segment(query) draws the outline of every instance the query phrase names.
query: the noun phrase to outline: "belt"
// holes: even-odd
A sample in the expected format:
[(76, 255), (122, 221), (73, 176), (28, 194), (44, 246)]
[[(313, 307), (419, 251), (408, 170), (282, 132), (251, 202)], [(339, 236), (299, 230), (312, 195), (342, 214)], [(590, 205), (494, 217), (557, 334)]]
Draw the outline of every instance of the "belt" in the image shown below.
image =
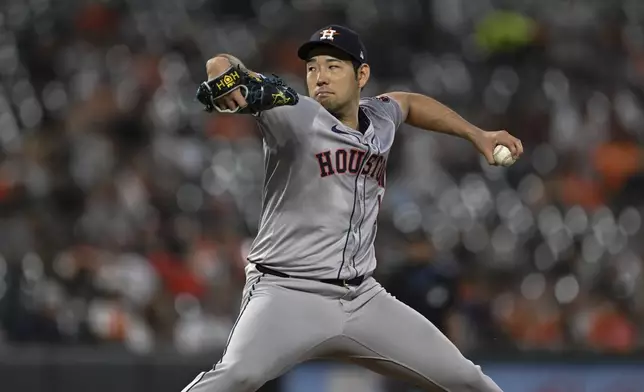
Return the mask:
[(347, 287), (352, 286), (359, 286), (364, 280), (365, 276), (359, 276), (349, 279), (317, 279), (305, 277), (292, 276), (276, 270), (272, 269), (261, 264), (255, 264), (258, 271), (267, 274), (285, 278), (290, 278), (310, 280), (318, 281), (324, 283)]

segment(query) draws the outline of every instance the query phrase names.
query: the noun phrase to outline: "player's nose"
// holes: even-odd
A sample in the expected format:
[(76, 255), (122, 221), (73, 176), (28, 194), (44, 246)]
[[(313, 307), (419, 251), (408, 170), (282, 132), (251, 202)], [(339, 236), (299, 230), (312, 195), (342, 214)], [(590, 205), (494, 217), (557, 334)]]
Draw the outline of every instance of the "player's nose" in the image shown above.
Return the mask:
[(325, 73), (326, 72), (318, 72), (316, 82), (317, 85), (320, 86), (328, 84), (328, 79)]

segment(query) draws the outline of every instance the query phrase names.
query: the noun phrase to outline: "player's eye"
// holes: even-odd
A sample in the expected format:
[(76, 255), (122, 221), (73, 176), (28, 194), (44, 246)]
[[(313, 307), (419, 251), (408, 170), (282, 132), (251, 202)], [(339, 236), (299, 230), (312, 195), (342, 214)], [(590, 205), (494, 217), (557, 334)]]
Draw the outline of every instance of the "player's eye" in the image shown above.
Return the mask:
[(332, 69), (337, 69), (340, 67), (337, 65), (330, 65), (329, 68)]
[(308, 66), (307, 69), (308, 72), (313, 72), (315, 69), (315, 67), (313, 66)]

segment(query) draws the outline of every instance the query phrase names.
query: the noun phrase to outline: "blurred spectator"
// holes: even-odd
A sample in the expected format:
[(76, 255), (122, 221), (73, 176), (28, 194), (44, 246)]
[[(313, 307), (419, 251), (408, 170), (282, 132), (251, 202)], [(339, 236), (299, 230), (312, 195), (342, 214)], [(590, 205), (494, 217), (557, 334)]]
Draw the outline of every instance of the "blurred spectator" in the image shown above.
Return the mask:
[[(245, 259), (259, 220), (263, 161), (262, 141), (251, 118), (206, 115), (194, 101), (195, 86), (205, 77), (204, 62), (215, 53), (232, 52), (257, 71), (277, 73), (304, 94), (303, 71), (293, 48), (323, 23), (347, 23), (361, 33), (369, 49), (373, 73), (364, 95), (398, 89), (418, 91), (438, 98), (484, 129), (506, 129), (522, 139), (527, 154), (511, 168), (488, 167), (465, 141), (402, 127), (389, 163), (387, 193), (382, 206), (377, 247), (380, 266), (378, 276), (396, 296), (425, 315), (465, 350), (505, 348), (628, 352), (642, 347), (644, 327), (642, 217), (644, 210), (644, 95), (644, 11), (637, 1), (555, 2), (441, 0), (392, 2), (362, 1), (158, 1), (152, 10), (133, 0), (94, 1), (8, 1), (0, 11), (0, 332), (9, 343), (119, 344), (141, 353), (171, 344), (188, 354), (224, 345), (238, 309)], [(400, 249), (396, 238), (412, 238)]]
[(450, 330), (450, 321), (456, 301), (457, 291), (457, 276), (454, 265), (445, 262), (441, 263), (440, 256), (434, 255), (431, 244), (425, 239), (423, 234), (410, 235), (405, 251), (408, 257), (401, 264), (391, 271), (387, 281), (382, 284), (395, 297), (423, 315), (445, 334), (451, 338), (455, 338), (455, 331)]

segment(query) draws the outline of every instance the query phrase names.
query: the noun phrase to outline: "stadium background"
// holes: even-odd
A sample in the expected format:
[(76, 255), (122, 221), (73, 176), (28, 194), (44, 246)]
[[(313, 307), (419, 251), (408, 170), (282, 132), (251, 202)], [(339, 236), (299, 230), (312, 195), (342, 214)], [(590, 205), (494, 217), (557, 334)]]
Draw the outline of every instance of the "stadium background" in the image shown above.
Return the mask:
[[(644, 2), (637, 0), (398, 0), (206, 0), (158, 1), (3, 0), (0, 5), (0, 374), (2, 390), (27, 392), (96, 390), (178, 392), (200, 371), (216, 363), (236, 315), (247, 250), (257, 224), (262, 175), (261, 143), (252, 118), (206, 115), (194, 99), (195, 87), (205, 76), (204, 61), (218, 52), (231, 52), (257, 71), (278, 74), (304, 94), (303, 68), (295, 48), (315, 30), (330, 22), (347, 24), (363, 34), (374, 75), (364, 95), (398, 89), (421, 92), (439, 99), (485, 130), (505, 129), (522, 139), (527, 153), (510, 169), (489, 167), (465, 141), (402, 127), (389, 163), (388, 182), (377, 241), (379, 279), (392, 292), (436, 323), (466, 354), (476, 359), (505, 390), (516, 392), (634, 392), (644, 385), (644, 282), (642, 278), (644, 191)], [(333, 364), (309, 363), (268, 384), (262, 391), (403, 391), (407, 388), (363, 370)]]

